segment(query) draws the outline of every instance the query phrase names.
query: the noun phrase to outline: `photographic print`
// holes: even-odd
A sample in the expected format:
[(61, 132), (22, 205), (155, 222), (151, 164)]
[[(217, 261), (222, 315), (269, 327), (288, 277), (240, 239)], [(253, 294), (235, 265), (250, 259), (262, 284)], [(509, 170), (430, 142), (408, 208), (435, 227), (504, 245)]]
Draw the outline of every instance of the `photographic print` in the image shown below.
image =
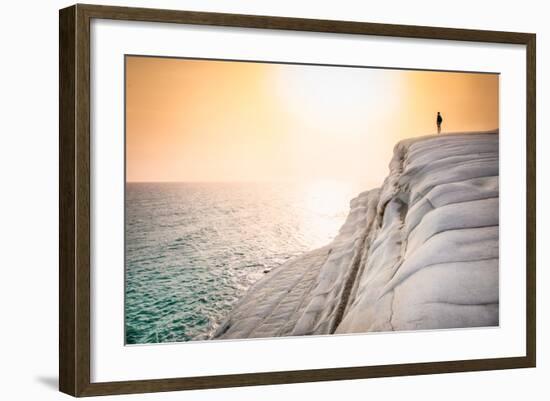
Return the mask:
[(175, 58), (127, 55), (125, 61), (125, 344), (135, 344), (425, 330), (499, 326), (499, 74), (487, 73), (393, 69), (379, 67)]

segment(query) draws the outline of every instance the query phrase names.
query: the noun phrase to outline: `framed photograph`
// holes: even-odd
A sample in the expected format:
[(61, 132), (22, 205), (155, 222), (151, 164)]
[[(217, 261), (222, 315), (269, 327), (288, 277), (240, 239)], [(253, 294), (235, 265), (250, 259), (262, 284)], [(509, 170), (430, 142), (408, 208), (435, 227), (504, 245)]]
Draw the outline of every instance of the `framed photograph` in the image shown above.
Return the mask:
[(86, 396), (532, 367), (536, 362), (535, 267), (535, 34), (521, 33), (86, 5), (77, 5), (60, 10), (60, 391), (75, 396)]

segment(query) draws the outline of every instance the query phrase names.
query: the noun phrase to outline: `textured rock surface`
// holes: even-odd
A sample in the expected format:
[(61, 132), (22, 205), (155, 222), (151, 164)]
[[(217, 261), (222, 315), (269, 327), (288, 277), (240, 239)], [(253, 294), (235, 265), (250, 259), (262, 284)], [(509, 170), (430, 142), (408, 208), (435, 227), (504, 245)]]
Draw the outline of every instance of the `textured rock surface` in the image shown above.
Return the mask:
[(400, 141), (395, 148), (389, 174), (381, 188), (364, 192), (352, 201), (350, 213), (339, 234), (330, 245), (303, 255), (277, 268), (253, 286), (214, 335), (213, 338), (243, 338), (297, 335), (488, 326), (498, 325), (498, 234), (499, 225), (498, 158), (498, 134), (493, 132), (430, 136)]

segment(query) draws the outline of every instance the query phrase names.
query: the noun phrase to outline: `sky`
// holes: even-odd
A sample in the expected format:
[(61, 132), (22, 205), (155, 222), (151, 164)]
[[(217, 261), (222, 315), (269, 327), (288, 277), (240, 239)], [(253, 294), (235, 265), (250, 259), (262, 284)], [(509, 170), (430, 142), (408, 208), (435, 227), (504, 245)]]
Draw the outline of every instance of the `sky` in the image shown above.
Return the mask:
[(358, 183), (366, 189), (380, 185), (387, 173), (394, 146), (400, 139), (436, 133), (436, 114), (442, 112), (442, 133), (492, 130), (498, 128), (498, 96), (499, 78), (497, 74), (487, 74), (360, 68), (336, 66), (302, 65), (126, 56), (126, 173), (128, 182), (293, 182), (327, 180)]

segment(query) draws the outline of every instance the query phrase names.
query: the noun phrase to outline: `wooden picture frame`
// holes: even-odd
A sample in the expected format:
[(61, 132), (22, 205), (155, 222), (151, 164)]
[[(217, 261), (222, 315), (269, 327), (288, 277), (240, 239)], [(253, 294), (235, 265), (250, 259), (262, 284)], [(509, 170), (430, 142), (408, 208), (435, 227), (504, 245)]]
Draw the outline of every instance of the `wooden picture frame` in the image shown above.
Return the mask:
[[(59, 249), (59, 391), (75, 396), (86, 396), (213, 388), (397, 376), (534, 367), (536, 360), (536, 282), (535, 264), (536, 244), (536, 149), (535, 59), (536, 39), (535, 34), (355, 22), (181, 11), (87, 5), (78, 4), (59, 11), (59, 47), (60, 51), (59, 88), (60, 159), (59, 170), (59, 222), (60, 226)], [(526, 355), (521, 357), (442, 361), (437, 362), (255, 373), (108, 382), (91, 382), (90, 275), (90, 121), (90, 23), (92, 19), (101, 19), (215, 26), (366, 35), (524, 45), (526, 49), (526, 97), (527, 101), (526, 138), (527, 155), (526, 230)]]

